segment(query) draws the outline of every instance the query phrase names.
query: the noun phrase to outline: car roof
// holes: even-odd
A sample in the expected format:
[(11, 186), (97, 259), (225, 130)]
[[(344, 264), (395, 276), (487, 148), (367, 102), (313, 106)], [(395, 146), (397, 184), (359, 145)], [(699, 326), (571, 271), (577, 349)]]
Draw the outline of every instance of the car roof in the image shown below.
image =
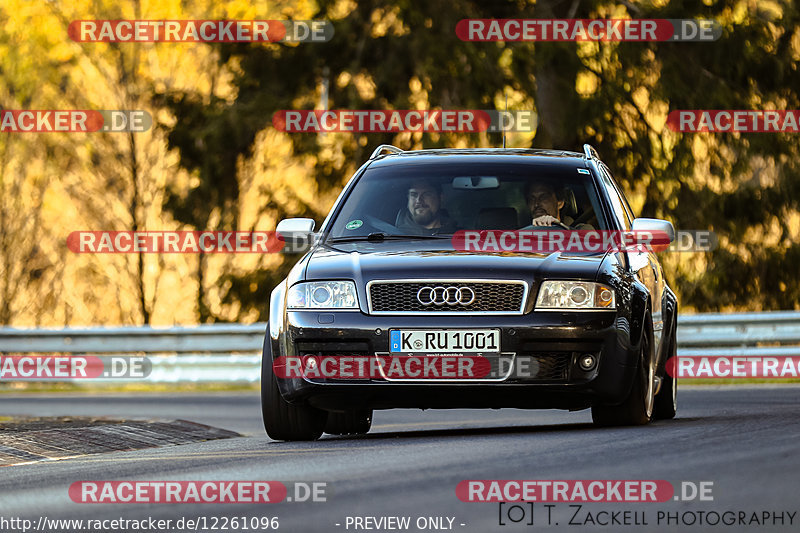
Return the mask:
[(588, 159), (584, 154), (562, 150), (556, 150), (521, 148), (467, 148), (463, 149), (443, 148), (404, 151), (378, 155), (373, 158), (370, 166), (390, 166), (396, 164), (403, 164), (441, 161), (446, 158), (449, 162), (470, 163), (486, 162), (509, 163), (516, 162), (543, 163), (549, 165), (558, 165), (571, 166), (578, 165), (586, 168)]

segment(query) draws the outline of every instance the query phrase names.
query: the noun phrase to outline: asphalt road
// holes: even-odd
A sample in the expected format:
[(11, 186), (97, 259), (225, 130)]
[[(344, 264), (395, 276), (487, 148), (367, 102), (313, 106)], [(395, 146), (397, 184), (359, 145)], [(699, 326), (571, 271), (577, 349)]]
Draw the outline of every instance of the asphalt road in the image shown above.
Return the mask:
[[(244, 437), (128, 452), (118, 452), (0, 469), (0, 531), (22, 531), (1, 520), (16, 517), (59, 519), (173, 519), (170, 531), (186, 531), (173, 525), (181, 517), (205, 517), (208, 529), (216, 523), (219, 531), (245, 530), (222, 526), (221, 517), (278, 517), (280, 531), (364, 531), (375, 522), (360, 522), (364, 527), (355, 529), (356, 517), (410, 517), (409, 531), (447, 529), (469, 532), (504, 531), (799, 531), (800, 523), (800, 387), (796, 386), (680, 388), (678, 418), (638, 428), (598, 429), (591, 426), (589, 412), (490, 410), (427, 411), (407, 410), (377, 412), (370, 435), (356, 438), (328, 437), (313, 443), (280, 443), (269, 440), (261, 427), (259, 399), (257, 393), (100, 396), (0, 395), (0, 415), (150, 417), (189, 420), (240, 432)], [(461, 502), (455, 494), (458, 482), (471, 479), (584, 480), (668, 480), (680, 494), (682, 482), (711, 482), (711, 500), (671, 501), (660, 503), (592, 503), (574, 507), (562, 502), (548, 509), (543, 503), (533, 503), (533, 525), (529, 525), (531, 506), (512, 509), (510, 504)], [(264, 504), (78, 504), (69, 499), (68, 487), (78, 480), (275, 480), (288, 485), (291, 498), (295, 482), (325, 482), (326, 501)], [(426, 518), (443, 517), (441, 524)]]

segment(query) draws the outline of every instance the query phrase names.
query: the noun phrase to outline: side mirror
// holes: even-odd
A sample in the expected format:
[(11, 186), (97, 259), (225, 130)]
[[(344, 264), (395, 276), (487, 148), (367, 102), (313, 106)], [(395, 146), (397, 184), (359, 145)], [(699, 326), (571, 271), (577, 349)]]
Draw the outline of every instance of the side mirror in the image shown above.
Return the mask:
[(636, 218), (633, 222), (632, 229), (635, 233), (639, 231), (650, 232), (659, 235), (666, 235), (669, 239), (670, 243), (674, 241), (676, 237), (674, 228), (671, 222), (662, 219), (644, 218)]
[(306, 248), (314, 241), (313, 236), (313, 231), (315, 227), (315, 220), (308, 218), (292, 218), (281, 220), (277, 226), (276, 233), (278, 240), (286, 242), (286, 249), (295, 249), (302, 250)]

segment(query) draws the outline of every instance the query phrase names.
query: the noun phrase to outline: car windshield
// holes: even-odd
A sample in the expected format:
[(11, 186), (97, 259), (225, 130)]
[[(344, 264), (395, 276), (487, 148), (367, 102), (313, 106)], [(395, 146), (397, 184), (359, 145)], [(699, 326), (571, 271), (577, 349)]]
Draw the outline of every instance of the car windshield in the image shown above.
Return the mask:
[(438, 161), (429, 163), (397, 164), (369, 168), (361, 177), (347, 196), (333, 222), (328, 238), (336, 241), (365, 239), (376, 240), (420, 236), (448, 236), (459, 230), (476, 230), (561, 229), (566, 230), (607, 229), (589, 171), (581, 165), (535, 163), (457, 163)]

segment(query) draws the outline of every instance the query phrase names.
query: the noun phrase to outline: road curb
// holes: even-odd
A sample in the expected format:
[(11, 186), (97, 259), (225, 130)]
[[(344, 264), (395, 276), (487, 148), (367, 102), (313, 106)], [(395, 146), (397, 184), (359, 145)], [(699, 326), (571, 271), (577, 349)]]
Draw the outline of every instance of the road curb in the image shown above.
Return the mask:
[(242, 436), (238, 433), (184, 420), (133, 420), (63, 417), (59, 418), (13, 419), (0, 424), (0, 466), (11, 466), (63, 459), (103, 453), (169, 446)]

